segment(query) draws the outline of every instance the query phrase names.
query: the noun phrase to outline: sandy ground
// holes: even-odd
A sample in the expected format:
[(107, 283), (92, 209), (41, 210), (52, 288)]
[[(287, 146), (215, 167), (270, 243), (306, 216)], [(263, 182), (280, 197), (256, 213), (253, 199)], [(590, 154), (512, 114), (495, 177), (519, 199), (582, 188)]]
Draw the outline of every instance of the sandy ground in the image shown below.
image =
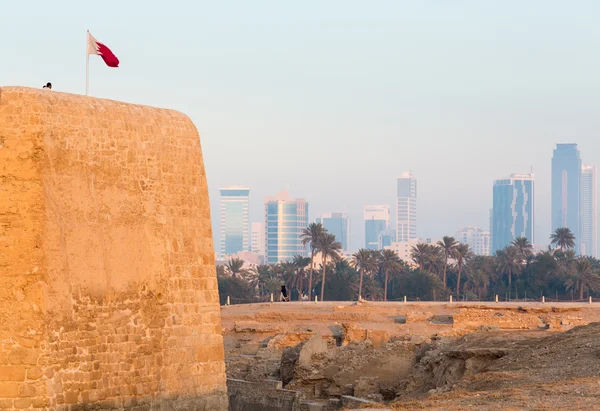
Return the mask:
[[(399, 393), (395, 401), (381, 403), (380, 407), (403, 410), (550, 410), (559, 409), (582, 410), (600, 410), (600, 324), (585, 325), (600, 321), (600, 303), (526, 303), (370, 302), (360, 305), (350, 302), (287, 302), (224, 306), (221, 310), (229, 375), (238, 378), (278, 378), (281, 353), (285, 347), (297, 345), (317, 332), (331, 343), (351, 326), (357, 339), (362, 339), (361, 332), (367, 330), (367, 336), (384, 336), (383, 355), (369, 345), (360, 345), (353, 351), (348, 347), (335, 347), (321, 365), (316, 359), (314, 369), (303, 370), (317, 375), (346, 366), (343, 372), (332, 378), (348, 382), (365, 372), (372, 376), (374, 370), (381, 369), (381, 380), (390, 386), (394, 378), (412, 378), (413, 390)], [(432, 372), (419, 375), (410, 369), (394, 374), (398, 366), (393, 366), (394, 353), (401, 341), (449, 341), (439, 351), (438, 359), (443, 358)], [(498, 350), (503, 353), (499, 359), (480, 361), (478, 370), (465, 372), (465, 361), (457, 366), (446, 360), (449, 352), (450, 357), (487, 350)], [(432, 382), (435, 374), (452, 372), (453, 366), (460, 371), (460, 376), (445, 386)], [(309, 390), (308, 397), (313, 396), (313, 383), (299, 376), (290, 384), (296, 389)], [(338, 376), (345, 373), (354, 377), (345, 381)], [(327, 388), (317, 390), (326, 398)], [(367, 357), (366, 363), (355, 357)]]

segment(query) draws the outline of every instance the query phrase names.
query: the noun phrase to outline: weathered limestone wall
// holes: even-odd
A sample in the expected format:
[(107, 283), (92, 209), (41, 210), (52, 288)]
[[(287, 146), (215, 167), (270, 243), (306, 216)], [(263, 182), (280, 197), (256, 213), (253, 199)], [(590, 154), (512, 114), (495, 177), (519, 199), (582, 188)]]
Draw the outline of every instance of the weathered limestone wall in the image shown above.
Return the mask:
[(42, 90), (0, 87), (0, 409), (166, 409), (227, 410), (226, 382), (206, 178), (198, 134), (190, 119), (176, 112)]
[(281, 389), (281, 382), (273, 381), (255, 382), (251, 382), (235, 379), (227, 379), (227, 385), (229, 397), (229, 411), (300, 411), (301, 407), (300, 400), (300, 392)]

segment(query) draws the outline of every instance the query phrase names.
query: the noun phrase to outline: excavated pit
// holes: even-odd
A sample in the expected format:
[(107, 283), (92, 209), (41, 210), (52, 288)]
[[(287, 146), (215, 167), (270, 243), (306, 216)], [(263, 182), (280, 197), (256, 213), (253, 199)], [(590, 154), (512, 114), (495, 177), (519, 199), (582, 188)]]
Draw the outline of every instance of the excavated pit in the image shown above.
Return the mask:
[[(600, 326), (574, 327), (600, 319), (598, 307), (574, 307), (483, 305), (418, 305), (414, 306), (369, 304), (358, 308), (334, 304), (327, 305), (298, 305), (293, 309), (287, 305), (262, 305), (254, 316), (247, 311), (240, 315), (223, 309), (224, 334), (228, 377), (261, 385), (267, 382), (280, 382), (281, 389), (270, 389), (270, 398), (289, 397), (293, 392), (298, 394), (287, 410), (328, 410), (357, 408), (371, 405), (384, 404), (401, 409), (420, 409), (422, 403), (430, 404), (430, 409), (446, 409), (464, 401), (462, 396), (492, 396), (497, 390), (522, 388), (517, 382), (542, 363), (538, 348), (546, 340), (547, 352), (559, 351), (566, 342), (583, 335), (581, 329), (595, 329), (600, 336)], [(581, 357), (598, 368), (587, 367), (588, 373), (560, 373), (552, 371), (554, 377), (541, 377), (534, 381), (539, 384), (575, 375), (594, 377), (593, 369), (600, 369), (600, 358), (586, 355)], [(237, 383), (237, 396), (249, 385)], [(585, 340), (591, 350), (598, 344)], [(437, 407), (437, 401), (446, 401), (443, 407)], [(574, 360), (579, 348), (572, 348)]]

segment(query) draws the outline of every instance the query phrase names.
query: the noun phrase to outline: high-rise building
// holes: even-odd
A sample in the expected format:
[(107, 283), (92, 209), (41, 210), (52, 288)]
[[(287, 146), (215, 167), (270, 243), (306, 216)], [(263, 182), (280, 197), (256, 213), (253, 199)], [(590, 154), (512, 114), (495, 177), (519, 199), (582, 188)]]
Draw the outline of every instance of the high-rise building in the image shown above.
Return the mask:
[(564, 227), (568, 227), (575, 237), (577, 245), (581, 240), (579, 232), (580, 228), (580, 191), (582, 164), (577, 144), (557, 144), (552, 156), (552, 183), (551, 187), (552, 205), (552, 231)]
[(490, 255), (491, 243), (490, 232), (484, 230), (479, 227), (463, 227), (458, 230), (455, 237), (458, 242), (469, 245), (469, 247), (475, 255), (488, 256)]
[(251, 222), (251, 250), (252, 252), (260, 255), (264, 255), (265, 251), (265, 227), (264, 223), (258, 222)]
[(597, 179), (596, 168), (592, 166), (583, 165), (582, 168), (580, 190), (580, 246), (579, 250), (581, 255), (597, 257)]
[(494, 181), (493, 192), (492, 231), (492, 248), (490, 251), (493, 253), (509, 245), (515, 238), (524, 237), (528, 239), (530, 243), (534, 244), (534, 178), (533, 174), (513, 174), (507, 178)]
[(365, 249), (379, 249), (380, 237), (381, 233), (389, 229), (390, 221), (390, 205), (369, 205), (364, 207), (365, 235)]
[(290, 261), (297, 255), (307, 256), (307, 249), (302, 245), (300, 237), (302, 230), (308, 226), (308, 204), (305, 200), (300, 198), (296, 199), (292, 198), (287, 191), (283, 191), (274, 197), (266, 197), (265, 202), (266, 260), (267, 264), (273, 264), (285, 261)]
[(245, 187), (235, 186), (225, 187), (220, 189), (221, 198), (220, 209), (220, 251), (221, 257), (232, 255), (242, 251), (249, 251), (249, 222), (248, 218), (249, 206), (249, 197), (250, 189)]
[(401, 176), (397, 178), (397, 208), (396, 231), (396, 241), (403, 242), (417, 238), (417, 182), (410, 172), (404, 172)]
[(317, 223), (321, 223), (328, 232), (335, 235), (337, 241), (341, 243), (343, 252), (350, 252), (350, 221), (346, 212), (328, 212), (326, 213), (321, 213), (317, 218)]
[(382, 231), (379, 236), (379, 242), (378, 249), (385, 249), (385, 247), (391, 246), (392, 243), (396, 241), (395, 238), (395, 230), (389, 229), (388, 230)]

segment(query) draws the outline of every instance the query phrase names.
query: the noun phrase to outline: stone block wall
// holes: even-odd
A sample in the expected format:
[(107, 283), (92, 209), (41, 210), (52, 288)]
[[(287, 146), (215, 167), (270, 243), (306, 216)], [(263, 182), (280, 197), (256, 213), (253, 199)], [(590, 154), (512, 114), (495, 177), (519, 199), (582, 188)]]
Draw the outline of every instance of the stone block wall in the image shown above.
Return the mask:
[(252, 382), (235, 379), (227, 379), (227, 385), (229, 397), (229, 407), (230, 411), (299, 411), (301, 407), (300, 400), (300, 392), (296, 391), (282, 389), (274, 385), (272, 381), (256, 382)]
[(0, 409), (118, 409), (227, 410), (225, 371), (207, 187), (198, 132), (188, 118), (177, 112), (43, 90), (3, 86), (0, 90)]

